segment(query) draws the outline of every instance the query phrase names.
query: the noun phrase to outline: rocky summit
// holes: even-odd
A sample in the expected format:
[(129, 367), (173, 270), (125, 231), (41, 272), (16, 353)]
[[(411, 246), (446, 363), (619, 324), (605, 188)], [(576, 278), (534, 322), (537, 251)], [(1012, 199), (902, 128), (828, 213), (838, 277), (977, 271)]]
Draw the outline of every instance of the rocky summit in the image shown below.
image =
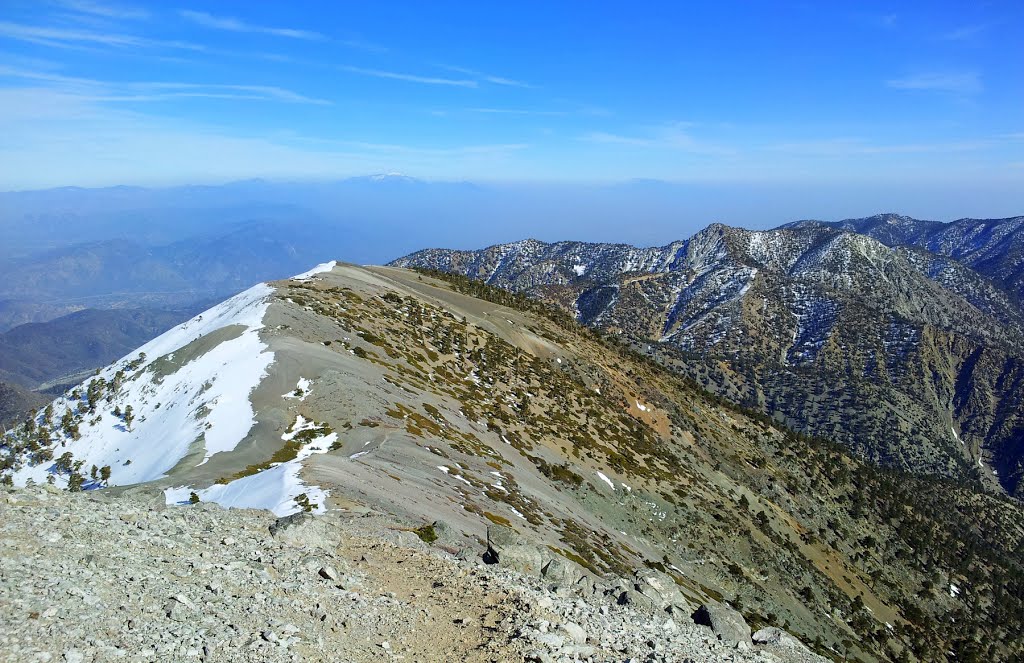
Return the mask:
[(327, 263), (291, 279), (259, 284), (170, 330), (63, 394), (2, 438), (0, 478), (12, 487), (3, 506), (3, 648), (15, 659), (106, 660), (122, 655), (153, 659), (440, 660), (801, 660), (815, 656), (861, 660), (935, 660), (948, 651), (996, 660), (1022, 655), (1024, 527), (1019, 504), (1003, 496), (947, 480), (881, 469), (830, 441), (803, 436), (753, 409), (738, 407), (645, 355), (537, 301), (457, 276)]
[[(743, 618), (728, 610), (732, 621), (700, 626), (683, 615), (656, 614), (616, 600), (614, 592), (588, 597), (551, 589), (543, 580), (481, 561), (479, 552), (426, 544), (420, 537), (376, 517), (343, 515), (276, 518), (268, 511), (224, 508), (211, 504), (167, 509), (145, 492), (111, 499), (102, 493), (73, 494), (46, 487), (5, 491), (0, 497), (2, 544), (0, 598), (0, 659), (7, 661), (580, 661), (823, 661), (794, 639), (769, 630), (751, 637)], [(743, 625), (737, 640), (733, 623)], [(54, 524), (41, 531), (40, 521)]]

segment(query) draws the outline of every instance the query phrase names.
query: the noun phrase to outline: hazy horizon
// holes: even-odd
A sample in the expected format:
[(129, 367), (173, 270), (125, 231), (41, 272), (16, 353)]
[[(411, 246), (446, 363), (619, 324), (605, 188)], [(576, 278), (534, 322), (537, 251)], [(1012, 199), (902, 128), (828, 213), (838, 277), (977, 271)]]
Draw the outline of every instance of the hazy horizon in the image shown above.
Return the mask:
[(954, 193), (929, 197), (930, 204), (908, 209), (897, 204), (907, 190), (903, 186), (889, 191), (888, 206), (868, 207), (856, 192), (838, 192), (817, 187), (746, 186), (741, 196), (732, 185), (689, 185), (645, 180), (602, 185), (570, 184), (527, 184), (424, 181), (401, 177), (366, 177), (326, 182), (244, 180), (228, 184), (155, 187), (62, 188), (0, 193), (7, 245), (0, 255), (32, 254), (53, 248), (125, 238), (150, 246), (232, 232), (250, 223), (268, 223), (322, 235), (325, 241), (306, 243), (310, 264), (334, 258), (365, 264), (380, 264), (424, 248), (472, 249), (529, 238), (550, 242), (567, 240), (657, 246), (688, 238), (713, 222), (757, 230), (805, 219), (836, 221), (890, 212), (943, 223), (962, 218), (1002, 218), (1024, 214), (1024, 206), (987, 204), (981, 211)]
[[(859, 3), (855, 6), (767, 5), (727, 2), (707, 6), (519, 3), (512, 5), (392, 2), (357, 5), (219, 3), (212, 9), (147, 2), (9, 1), (0, 24), (0, 119), (6, 130), (0, 145), (0, 190), (80, 186), (215, 184), (252, 178), (294, 181), (337, 179), (379, 172), (398, 172), (430, 181), (467, 180), (493, 188), (559, 188), (574, 195), (592, 188), (661, 180), (699, 200), (677, 204), (677, 215), (747, 225), (810, 217), (838, 218), (888, 210), (934, 219), (1017, 214), (1024, 206), (1024, 45), (1024, 6), (1010, 1), (977, 6)], [(649, 187), (626, 186), (637, 205), (653, 194)]]

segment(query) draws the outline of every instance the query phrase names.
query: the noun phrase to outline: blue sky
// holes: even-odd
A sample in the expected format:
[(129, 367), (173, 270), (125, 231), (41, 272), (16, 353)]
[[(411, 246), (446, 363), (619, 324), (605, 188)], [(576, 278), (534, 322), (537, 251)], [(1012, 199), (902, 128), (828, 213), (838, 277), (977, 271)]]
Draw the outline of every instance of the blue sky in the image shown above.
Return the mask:
[(323, 2), (109, 3), (102, 0), (2, 0), (0, 30), (0, 190), (78, 185), (216, 183), (241, 178), (325, 179), (392, 170), (427, 179), (467, 179), (484, 182), (611, 182), (641, 178), (724, 186), (793, 186), (842, 193), (906, 187), (917, 200), (962, 189), (980, 207), (1021, 208), (1024, 185), (1024, 2), (823, 3), (787, 2)]

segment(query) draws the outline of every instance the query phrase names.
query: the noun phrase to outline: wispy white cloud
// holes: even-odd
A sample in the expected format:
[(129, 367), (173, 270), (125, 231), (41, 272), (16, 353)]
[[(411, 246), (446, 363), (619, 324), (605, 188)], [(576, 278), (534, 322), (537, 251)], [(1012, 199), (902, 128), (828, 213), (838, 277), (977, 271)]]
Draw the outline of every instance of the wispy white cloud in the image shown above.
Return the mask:
[(887, 144), (868, 141), (860, 138), (842, 137), (836, 138), (780, 143), (766, 146), (767, 151), (783, 153), (800, 156), (845, 157), (855, 156), (973, 152), (991, 149), (999, 146), (1000, 142), (997, 138), (983, 138), (964, 140), (906, 143), (893, 143)]
[(231, 17), (214, 16), (205, 12), (189, 10), (179, 10), (179, 15), (183, 18), (203, 27), (213, 29), (237, 32), (257, 33), (289, 38), (317, 41), (327, 39), (323, 34), (309, 30), (256, 25)]
[(310, 137), (295, 136), (294, 139), (299, 142), (324, 147), (340, 147), (378, 153), (401, 155), (447, 157), (465, 155), (495, 155), (511, 153), (527, 149), (531, 146), (526, 143), (507, 143), (462, 145), (451, 147), (432, 147), (348, 140), (329, 139)]
[(564, 116), (569, 114), (565, 111), (539, 110), (527, 109), (516, 109), (485, 107), (476, 107), (465, 109), (469, 112), (483, 114), (508, 115), (533, 116)]
[(877, 21), (879, 26), (886, 29), (893, 29), (897, 27), (899, 18), (897, 14), (892, 13), (888, 14), (884, 14), (877, 17)]
[(736, 153), (733, 149), (695, 139), (688, 130), (694, 126), (692, 123), (680, 122), (649, 129), (640, 135), (626, 135), (600, 131), (587, 133), (581, 139), (585, 141), (594, 143), (629, 146), (640, 148), (682, 151), (694, 154), (726, 156)]
[(950, 41), (968, 41), (976, 38), (982, 35), (987, 30), (989, 26), (984, 24), (975, 24), (962, 26), (941, 35), (942, 39)]
[(167, 48), (197, 51), (206, 51), (204, 46), (188, 42), (171, 40), (159, 40), (126, 34), (28, 25), (4, 21), (0, 21), (0, 36), (23, 41), (58, 47), (80, 44), (90, 44), (122, 48)]
[(447, 65), (437, 65), (442, 68), (452, 72), (464, 74), (480, 81), (503, 86), (526, 88), (531, 88), (536, 87), (529, 83), (509, 78), (485, 73), (474, 69), (463, 67)]
[(341, 70), (366, 76), (427, 84), (475, 88), (479, 86), (475, 80), (461, 79), (452, 79), (417, 75), (398, 72), (345, 65), (338, 65)]
[(66, 76), (50, 72), (28, 70), (0, 65), (0, 78), (13, 78), (49, 84), (64, 93), (75, 95), (85, 100), (109, 102), (132, 102), (161, 101), (176, 98), (205, 98), (261, 100), (300, 104), (329, 105), (330, 101), (309, 97), (281, 87), (260, 85), (198, 83), (171, 81), (116, 82)]
[(90, 0), (60, 0), (60, 5), (77, 12), (109, 19), (134, 20), (144, 20), (150, 18), (151, 14), (147, 10), (137, 7), (131, 7), (106, 3), (94, 2)]
[(895, 89), (908, 90), (934, 91), (967, 95), (981, 92), (983, 88), (981, 77), (977, 72), (926, 72), (886, 81), (887, 86)]
[(5, 127), (5, 139), (0, 142), (0, 182), (12, 189), (78, 184), (83, 186), (125, 183), (163, 184), (226, 181), (244, 177), (331, 178), (375, 172), (404, 172), (439, 177), (458, 177), (505, 167), (529, 146), (525, 144), (461, 144), (457, 141), (426, 146), (377, 143), (371, 140), (326, 140), (321, 136), (307, 137), (291, 132), (272, 132), (200, 123), (179, 116), (165, 117), (112, 106), (79, 96), (43, 88), (23, 89), (0, 88), (0, 126)]

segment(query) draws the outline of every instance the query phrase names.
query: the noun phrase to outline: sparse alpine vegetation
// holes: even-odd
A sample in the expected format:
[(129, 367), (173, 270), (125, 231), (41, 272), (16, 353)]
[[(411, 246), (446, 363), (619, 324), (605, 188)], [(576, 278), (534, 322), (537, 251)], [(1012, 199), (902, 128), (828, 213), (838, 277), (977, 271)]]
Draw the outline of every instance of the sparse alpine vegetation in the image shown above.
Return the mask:
[[(1019, 262), (1020, 219), (937, 224), (887, 217), (834, 224), (802, 222), (771, 231), (749, 231), (715, 224), (686, 241), (648, 249), (617, 245), (564, 242), (549, 245), (531, 240), (474, 251), (425, 250), (396, 261), (394, 265), (454, 272), (555, 305), (582, 323), (622, 339), (726, 400), (762, 412), (800, 433), (841, 441), (861, 457), (889, 467), (950, 477), (1015, 494), (1024, 469), (1024, 314), (1018, 304), (1020, 290), (984, 266), (999, 264), (1004, 272)], [(995, 260), (1000, 247), (1006, 248), (1005, 260)]]
[[(688, 619), (698, 606), (725, 602), (754, 628), (781, 627), (822, 655), (860, 660), (935, 660), (951, 650), (964, 660), (1005, 659), (1022, 654), (1017, 634), (1024, 628), (1024, 531), (1018, 503), (949, 481), (878, 469), (834, 443), (798, 434), (757, 410), (738, 407), (610, 334), (596, 332), (545, 303), (458, 276), (328, 264), (306, 274), (246, 292), (158, 339), (105, 371), (5, 439), (3, 476), (20, 484), (32, 479), (75, 488), (71, 474), (89, 476), (84, 461), (111, 456), (149, 469), (142, 479), (184, 510), (197, 502), (271, 509), (280, 515), (310, 510), (339, 514), (382, 513), (418, 543), (487, 557), (596, 605), (629, 605), (672, 620)], [(248, 357), (267, 355), (244, 388), (252, 415), (245, 427), (221, 415), (243, 405), (228, 398), (232, 347), (249, 346)], [(76, 487), (130, 491), (124, 465), (113, 464), (109, 479)], [(153, 428), (161, 421), (175, 421), (179, 407), (196, 426)], [(134, 405), (130, 431), (124, 406)], [(164, 430), (164, 440), (144, 433)]]

